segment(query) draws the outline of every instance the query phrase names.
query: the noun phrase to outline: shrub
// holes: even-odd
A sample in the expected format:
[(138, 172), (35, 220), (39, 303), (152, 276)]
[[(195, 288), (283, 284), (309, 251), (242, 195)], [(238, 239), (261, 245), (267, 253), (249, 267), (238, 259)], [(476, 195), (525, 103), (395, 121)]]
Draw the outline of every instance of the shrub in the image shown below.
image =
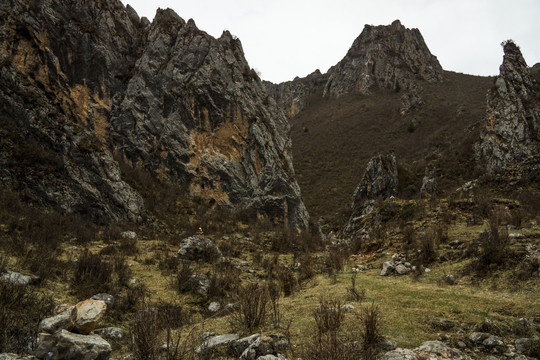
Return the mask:
[(417, 238), (416, 252), (418, 261), (423, 265), (427, 265), (431, 263), (436, 260), (437, 256), (437, 251), (438, 241), (437, 234), (435, 230), (430, 228), (424, 232), (419, 234)]
[(364, 353), (364, 359), (375, 359), (377, 354), (380, 349), (380, 344), (383, 339), (382, 334), (382, 327), (383, 325), (382, 314), (378, 305), (372, 303), (372, 304), (363, 308), (360, 315), (360, 329), (362, 342), (362, 346)]
[(359, 291), (356, 287), (356, 282), (357, 274), (358, 273), (354, 272), (351, 277), (351, 287), (347, 289), (348, 297), (349, 300), (354, 301), (360, 302), (364, 300), (365, 298), (365, 289), (360, 289)]
[(108, 262), (104, 262), (99, 254), (92, 254), (87, 248), (81, 255), (77, 261), (71, 281), (71, 287), (80, 298), (88, 298), (97, 293), (110, 292), (112, 284), (112, 277), (113, 267)]
[(507, 251), (510, 241), (506, 227), (499, 227), (499, 220), (497, 216), (491, 216), (489, 224), (489, 229), (481, 233), (478, 239), (479, 251), (478, 264), (480, 268), (486, 268), (492, 264), (497, 265), (503, 264), (508, 255)]
[(238, 295), (237, 311), (232, 314), (231, 324), (234, 329), (242, 329), (248, 331), (250, 331), (265, 324), (267, 315), (267, 308), (270, 297), (268, 287), (264, 284), (253, 283), (239, 288)]
[(157, 311), (148, 306), (142, 310), (134, 314), (129, 326), (129, 330), (132, 340), (132, 351), (133, 355), (136, 360), (157, 360), (159, 355), (160, 335), (161, 330), (160, 325), (160, 321)]
[(235, 292), (240, 285), (240, 279), (241, 271), (228, 262), (223, 262), (214, 265), (211, 273), (209, 276), (210, 282), (210, 286), (208, 289), (208, 296), (211, 298), (225, 298), (230, 293)]
[(30, 286), (19, 286), (6, 282), (0, 282), (0, 353), (14, 352), (17, 353), (25, 353), (35, 348), (38, 332), (38, 326), (42, 319), (52, 313), (54, 307), (54, 303), (51, 297), (44, 294), (35, 288)]

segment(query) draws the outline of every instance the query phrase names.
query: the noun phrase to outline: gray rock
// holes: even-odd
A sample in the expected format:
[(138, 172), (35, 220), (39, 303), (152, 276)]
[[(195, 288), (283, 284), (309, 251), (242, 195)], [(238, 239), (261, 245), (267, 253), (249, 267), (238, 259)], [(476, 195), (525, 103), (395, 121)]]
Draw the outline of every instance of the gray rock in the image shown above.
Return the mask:
[(251, 335), (237, 340), (230, 343), (231, 351), (232, 349), (233, 354), (240, 355), (261, 336), (258, 332), (255, 334)]
[(25, 356), (9, 353), (4, 353), (0, 354), (0, 360), (33, 360), (38, 359), (33, 356)]
[(213, 350), (227, 345), (239, 339), (239, 334), (225, 334), (223, 335), (214, 336), (208, 339), (201, 345), (195, 350), (195, 353), (200, 355), (209, 353)]
[(384, 339), (381, 341), (381, 345), (382, 349), (387, 351), (391, 350), (395, 350), (397, 347), (397, 343), (394, 341), (390, 339)]
[(347, 312), (352, 312), (356, 311), (356, 309), (353, 305), (349, 304), (346, 304), (341, 307), (341, 311), (346, 313)]
[(354, 209), (362, 207), (366, 200), (374, 200), (381, 196), (384, 199), (397, 195), (398, 178), (397, 165), (395, 156), (393, 153), (385, 156), (381, 155), (372, 158), (368, 163), (365, 172), (359, 184), (354, 193), (352, 207)]
[(221, 308), (221, 306), (219, 302), (211, 302), (208, 307), (208, 310), (212, 312), (216, 312), (220, 310)]
[(529, 347), (532, 342), (531, 339), (527, 338), (518, 338), (520, 339), (516, 339), (514, 343), (515, 347), (515, 351), (520, 354), (523, 354), (527, 352)]
[[(538, 140), (540, 132), (540, 103), (538, 99), (539, 91), (518, 46), (510, 40), (503, 44), (505, 56), (500, 69), (500, 74), (497, 78), (493, 89), (488, 92), (485, 126), (480, 142), (475, 145), (475, 155), (478, 166), (484, 168), (486, 172), (490, 174), (535, 156), (540, 152), (540, 144)], [(532, 168), (526, 166), (524, 173), (528, 173)]]
[(405, 275), (411, 272), (412, 271), (411, 268), (408, 267), (403, 264), (398, 264), (395, 268), (396, 273), (400, 275)]
[(416, 353), (411, 350), (399, 348), (386, 353), (379, 359), (384, 360), (417, 360), (419, 359), (416, 354)]
[(436, 194), (438, 190), (436, 170), (437, 169), (428, 167), (429, 168), (426, 168), (424, 177), (422, 181), (422, 185), (420, 191), (420, 195), (423, 197), (428, 197)]
[(133, 231), (125, 231), (120, 234), (122, 238), (131, 240), (135, 240), (137, 238), (137, 234)]
[(124, 331), (122, 329), (115, 327), (109, 327), (105, 328), (102, 328), (93, 330), (91, 334), (99, 335), (100, 336), (106, 339), (110, 340), (119, 341), (123, 339), (125, 335)]
[(74, 326), (72, 318), (72, 314), (75, 310), (75, 306), (71, 306), (65, 310), (55, 316), (44, 319), (40, 322), (39, 327), (39, 331), (49, 333), (51, 334), (61, 329), (72, 330)]
[(59, 330), (54, 335), (46, 334), (40, 334), (38, 348), (35, 353), (35, 356), (40, 359), (59, 360), (107, 360), (112, 350), (110, 344), (97, 335), (87, 335), (75, 334), (65, 330)]
[(207, 276), (203, 274), (198, 274), (200, 275), (191, 275), (186, 286), (187, 289), (193, 291), (198, 294), (202, 296), (204, 296), (208, 295), (208, 291), (211, 285), (211, 281)]
[[(87, 217), (105, 222), (118, 221), (142, 221), (146, 215), (142, 197), (124, 181), (119, 162), (124, 166), (144, 170), (177, 185), (191, 195), (227, 208), (246, 208), (284, 222), (294, 229), (307, 229), (309, 216), (300, 196), (300, 189), (294, 177), (289, 124), (285, 115), (265, 90), (259, 78), (246, 61), (240, 41), (226, 31), (217, 39), (198, 29), (193, 21), (186, 22), (171, 10), (159, 10), (151, 23), (144, 18), (139, 21), (135, 11), (119, 2), (46, 0), (29, 10), (25, 0), (14, 0), (0, 8), (0, 19), (13, 19), (1, 22), (2, 43), (11, 44), (9, 51), (14, 58), (25, 57), (25, 67), (3, 66), (0, 72), (0, 89), (11, 89), (0, 94), (0, 102), (13, 127), (14, 140), (0, 150), (0, 159), (7, 159), (28, 138), (28, 149), (44, 149), (44, 171), (36, 171), (25, 161), (1, 162), (2, 178), (25, 190), (37, 202), (52, 206), (66, 213), (83, 213)], [(42, 39), (65, 39), (60, 41), (43, 44)], [(43, 77), (34, 77), (34, 69), (41, 69)], [(72, 26), (73, 15), (78, 23)]]
[(479, 344), (491, 336), (491, 335), (487, 333), (477, 332), (473, 332), (469, 337), (470, 340), (474, 343)]
[(415, 87), (418, 78), (431, 82), (442, 82), (443, 78), (442, 68), (436, 58), (429, 51), (418, 29), (407, 29), (397, 20), (388, 26), (376, 26), (366, 25), (360, 36), (356, 39), (345, 57), (336, 65), (332, 69), (324, 91), (324, 97), (338, 97), (348, 93), (353, 93), (357, 92), (368, 93), (371, 86), (376, 85), (382, 88), (401, 89), (411, 89)]
[(0, 275), (0, 281), (7, 282), (16, 285), (20, 286), (35, 285), (39, 284), (42, 280), (38, 277), (27, 275), (12, 271), (8, 271)]
[(495, 348), (495, 347), (499, 348), (500, 347), (504, 347), (504, 342), (499, 337), (492, 335), (482, 341), (482, 344), (486, 347), (491, 348)]
[(90, 298), (93, 300), (100, 300), (105, 302), (107, 306), (107, 307), (111, 307), (114, 305), (115, 301), (115, 299), (113, 295), (108, 294), (104, 293), (101, 293), (99, 294), (94, 295)]
[(195, 261), (199, 260), (214, 261), (218, 260), (222, 256), (221, 252), (213, 242), (209, 239), (201, 235), (196, 235), (186, 238), (181, 241), (179, 249), (177, 255), (180, 260), (184, 260)]
[(382, 276), (386, 276), (390, 275), (394, 272), (395, 268), (393, 264), (393, 262), (388, 261), (383, 263), (382, 268), (380, 275)]

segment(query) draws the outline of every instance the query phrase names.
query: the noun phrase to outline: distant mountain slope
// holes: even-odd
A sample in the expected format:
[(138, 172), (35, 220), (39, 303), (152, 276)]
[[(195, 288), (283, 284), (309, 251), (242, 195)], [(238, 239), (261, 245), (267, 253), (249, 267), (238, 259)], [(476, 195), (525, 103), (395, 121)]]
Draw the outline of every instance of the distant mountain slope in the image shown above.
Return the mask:
[[(11, 0), (0, 3), (0, 130), (13, 136), (0, 142), (0, 179), (3, 184), (22, 189), (36, 201), (57, 207), (68, 213), (82, 213), (99, 221), (124, 220), (140, 220), (144, 214), (142, 199), (127, 183), (112, 154), (136, 168), (144, 168), (163, 180), (177, 184), (191, 195), (197, 195), (226, 207), (245, 208), (283, 220), (294, 228), (306, 228), (308, 215), (300, 197), (300, 190), (294, 178), (288, 122), (282, 111), (268, 98), (260, 80), (245, 59), (240, 41), (225, 32), (218, 40), (198, 29), (193, 21), (186, 22), (171, 10), (159, 10), (151, 23), (117, 0), (103, 1), (48, 0), (36, 2)], [(44, 159), (50, 168), (34, 172), (35, 162)], [(25, 161), (11, 161), (18, 152)], [(22, 139), (31, 139), (31, 146), (25, 147)]]
[(403, 98), (407, 93), (384, 89), (374, 89), (371, 95), (351, 94), (335, 99), (323, 99), (320, 93), (307, 99), (310, 105), (291, 120), (291, 135), (293, 142), (294, 165), (304, 199), (312, 216), (331, 215), (344, 207), (349, 208), (354, 190), (364, 172), (367, 161), (373, 156), (379, 153), (385, 154), (393, 150), (400, 165), (400, 196), (405, 196), (420, 188), (426, 164), (434, 165), (440, 178), (439, 184), (442, 189), (451, 189), (460, 185), (462, 181), (472, 178), (475, 166), (473, 147), (479, 136), (480, 121), (485, 113), (486, 105), (486, 93), (493, 83), (493, 78), (467, 75), (444, 71), (444, 82), (431, 84), (424, 81), (418, 94), (424, 104), (403, 113)]

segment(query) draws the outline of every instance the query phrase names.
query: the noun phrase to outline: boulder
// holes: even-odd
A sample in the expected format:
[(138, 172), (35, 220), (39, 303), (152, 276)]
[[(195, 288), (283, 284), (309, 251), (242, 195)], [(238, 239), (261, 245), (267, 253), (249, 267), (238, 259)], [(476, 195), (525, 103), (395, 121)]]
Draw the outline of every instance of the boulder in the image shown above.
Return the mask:
[(515, 347), (515, 351), (520, 354), (523, 354), (527, 352), (529, 347), (530, 346), (532, 342), (531, 339), (527, 338), (518, 338), (520, 339), (516, 339), (514, 343)]
[(226, 334), (222, 335), (214, 336), (208, 339), (201, 345), (196, 349), (195, 348), (195, 353), (201, 356), (203, 356), (210, 353), (214, 350), (218, 348), (223, 347), (239, 339), (241, 337), (237, 334)]
[(446, 331), (450, 330), (456, 326), (456, 322), (447, 319), (439, 318), (430, 318), (428, 322), (433, 328)]
[(473, 332), (469, 337), (470, 340), (474, 343), (479, 344), (491, 336), (491, 335), (487, 333), (477, 332)]
[(38, 277), (27, 275), (12, 271), (8, 271), (0, 275), (0, 281), (7, 282), (16, 285), (22, 286), (33, 285), (38, 285), (42, 280)]
[(427, 167), (425, 171), (425, 174), (422, 181), (422, 185), (420, 191), (420, 195), (423, 197), (428, 197), (436, 194), (438, 190), (437, 179), (436, 171), (435, 168), (431, 168)]
[(119, 341), (123, 339), (125, 335), (124, 331), (122, 329), (115, 327), (109, 327), (105, 328), (102, 328), (93, 330), (91, 333), (92, 334), (98, 335), (106, 339), (110, 340)]
[(112, 350), (110, 344), (98, 335), (85, 335), (72, 333), (63, 329), (53, 335), (49, 334), (39, 334), (39, 345), (34, 355), (39, 359), (56, 360), (108, 360)]
[(114, 296), (106, 293), (101, 293), (94, 295), (90, 298), (93, 300), (100, 300), (105, 302), (107, 306), (107, 307), (111, 307), (114, 305), (115, 301), (115, 300)]
[(233, 354), (237, 355), (238, 356), (240, 355), (261, 336), (258, 332), (254, 334), (231, 342), (230, 346)]
[(389, 261), (383, 263), (382, 268), (380, 275), (382, 276), (386, 276), (390, 275), (394, 272), (395, 268), (393, 264), (393, 262)]
[(203, 296), (208, 296), (208, 291), (211, 285), (211, 281), (206, 275), (202, 274), (196, 274), (190, 276), (187, 281), (187, 284), (185, 284), (185, 289), (193, 291), (197, 294)]
[(221, 251), (217, 247), (211, 240), (201, 235), (195, 235), (190, 237), (186, 238), (181, 241), (179, 249), (177, 255), (180, 260), (196, 261), (200, 260), (209, 261), (216, 261), (222, 257)]
[(412, 271), (410, 267), (408, 267), (403, 264), (398, 264), (395, 268), (395, 272), (399, 275), (405, 275)]
[(51, 334), (61, 329), (72, 330), (74, 326), (72, 318), (73, 318), (72, 313), (76, 311), (75, 306), (71, 306), (61, 312), (55, 316), (44, 319), (40, 322), (39, 327), (39, 331), (49, 333)]
[(106, 311), (107, 306), (105, 302), (100, 300), (95, 300), (90, 299), (80, 302), (75, 306), (75, 310), (71, 314), (71, 320), (73, 323), (73, 331), (85, 335), (90, 334), (91, 331), (95, 329), (97, 323)]
[(422, 360), (426, 359), (433, 360), (470, 360), (470, 358), (459, 350), (446, 345), (440, 341), (427, 341), (419, 347), (412, 350), (398, 348), (398, 349), (388, 352), (381, 357), (381, 360)]
[(482, 345), (489, 348), (504, 348), (505, 346), (504, 342), (499, 337), (492, 335), (489, 336), (489, 337), (482, 341)]
[(208, 307), (208, 310), (212, 312), (216, 312), (220, 310), (221, 308), (221, 306), (219, 302), (211, 302)]
[(9, 353), (3, 353), (1, 354), (0, 355), (0, 360), (35, 360), (38, 359), (33, 356), (25, 356)]

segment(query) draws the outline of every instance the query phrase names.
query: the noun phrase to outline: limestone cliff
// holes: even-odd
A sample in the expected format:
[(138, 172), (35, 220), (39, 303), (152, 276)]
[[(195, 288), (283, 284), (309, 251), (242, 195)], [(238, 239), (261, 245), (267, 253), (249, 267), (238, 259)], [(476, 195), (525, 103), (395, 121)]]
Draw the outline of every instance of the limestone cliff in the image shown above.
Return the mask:
[(475, 154), (478, 165), (490, 174), (538, 155), (540, 151), (540, 86), (533, 78), (518, 46), (512, 40), (503, 43), (504, 57), (500, 70), (500, 74), (496, 79), (494, 86), (487, 94), (487, 108), (485, 120), (485, 128), (480, 141), (475, 147)]
[[(225, 207), (248, 208), (284, 220), (293, 228), (307, 227), (308, 214), (301, 200), (292, 165), (289, 126), (283, 113), (267, 95), (260, 80), (245, 59), (240, 41), (225, 32), (218, 40), (198, 29), (193, 21), (186, 22), (171, 10), (158, 10), (153, 22), (140, 18), (130, 6), (124, 7), (118, 0), (106, 1), (45, 0), (38, 2), (10, 0), (0, 4), (0, 48), (2, 59), (0, 73), (0, 98), (2, 131), (14, 134), (10, 142), (2, 141), (0, 164), (1, 181), (24, 189), (38, 200), (58, 206), (68, 212), (84, 212), (103, 221), (140, 219), (145, 211), (140, 196), (128, 186), (111, 154), (124, 157), (132, 166), (146, 168), (161, 178), (177, 183), (191, 193), (213, 200)], [(13, 164), (12, 153), (20, 151), (23, 138), (29, 138), (51, 165), (40, 173), (28, 171), (34, 164)]]

